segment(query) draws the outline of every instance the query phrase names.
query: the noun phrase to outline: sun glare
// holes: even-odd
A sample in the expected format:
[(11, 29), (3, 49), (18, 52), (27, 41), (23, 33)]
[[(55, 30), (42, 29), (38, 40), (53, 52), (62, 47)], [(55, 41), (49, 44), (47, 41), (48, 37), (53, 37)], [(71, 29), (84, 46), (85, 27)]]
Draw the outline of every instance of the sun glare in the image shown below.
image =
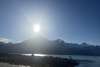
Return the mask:
[(33, 32), (37, 32), (35, 33), (40, 32), (40, 25), (38, 24), (34, 24), (33, 27)]

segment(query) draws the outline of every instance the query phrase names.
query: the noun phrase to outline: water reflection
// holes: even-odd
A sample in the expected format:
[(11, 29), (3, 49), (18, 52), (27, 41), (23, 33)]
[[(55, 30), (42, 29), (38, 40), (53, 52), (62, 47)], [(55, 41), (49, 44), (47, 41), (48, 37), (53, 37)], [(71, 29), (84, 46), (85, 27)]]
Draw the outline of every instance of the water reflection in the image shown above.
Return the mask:
[(45, 54), (32, 54), (35, 56), (40, 56), (43, 57), (48, 55)]
[(23, 54), (21, 55), (28, 56), (39, 56), (44, 57), (48, 55), (45, 54)]
[(32, 56), (34, 54), (22, 54), (20, 55), (28, 56)]

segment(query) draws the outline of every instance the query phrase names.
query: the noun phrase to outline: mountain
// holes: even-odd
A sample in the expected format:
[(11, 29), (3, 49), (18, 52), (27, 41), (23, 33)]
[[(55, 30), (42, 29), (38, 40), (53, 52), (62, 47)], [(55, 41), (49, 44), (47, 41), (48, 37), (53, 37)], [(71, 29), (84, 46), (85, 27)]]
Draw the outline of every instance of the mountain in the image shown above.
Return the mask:
[(79, 44), (73, 43), (67, 43), (60, 39), (54, 40), (49, 40), (40, 36), (36, 37), (34, 37), (24, 41), (20, 43), (14, 43), (16, 44), (10, 43), (6, 43), (0, 42), (0, 53), (37, 53), (52, 54), (67, 54), (82, 55), (95, 55), (98, 56), (96, 55), (100, 56), (100, 51), (99, 53), (100, 49), (100, 46), (96, 46), (90, 45), (86, 43)]

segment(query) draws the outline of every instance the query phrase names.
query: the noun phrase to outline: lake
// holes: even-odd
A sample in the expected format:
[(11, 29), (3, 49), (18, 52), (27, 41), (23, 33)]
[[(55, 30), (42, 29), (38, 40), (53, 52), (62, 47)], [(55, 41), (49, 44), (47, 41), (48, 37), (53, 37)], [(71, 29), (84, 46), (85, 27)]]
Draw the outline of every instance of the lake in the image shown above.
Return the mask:
[[(71, 56), (71, 58), (75, 59), (79, 61), (80, 61), (80, 65), (76, 67), (100, 67), (100, 56), (86, 56), (74, 55), (54, 55), (40, 54), (34, 54), (34, 56), (42, 56), (40, 57), (49, 56), (58, 57), (65, 58), (69, 58)], [(0, 63), (0, 67), (29, 67), (31, 66), (18, 65), (13, 65), (6, 63)], [(32, 56), (32, 54), (21, 54), (27, 56)]]
[[(100, 56), (85, 56), (73, 55), (58, 55), (58, 57), (67, 58), (70, 56), (74, 59), (78, 60), (82, 60), (80, 62), (80, 65), (77, 67), (100, 67)], [(88, 61), (83, 61), (86, 60)]]

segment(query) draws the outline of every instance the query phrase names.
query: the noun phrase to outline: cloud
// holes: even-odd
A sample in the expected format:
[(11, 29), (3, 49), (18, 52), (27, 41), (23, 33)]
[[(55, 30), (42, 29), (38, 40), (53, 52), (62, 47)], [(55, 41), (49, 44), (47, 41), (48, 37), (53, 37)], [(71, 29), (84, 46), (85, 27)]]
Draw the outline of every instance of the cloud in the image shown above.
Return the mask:
[(2, 42), (6, 43), (10, 42), (10, 40), (6, 38), (0, 37), (0, 42)]

